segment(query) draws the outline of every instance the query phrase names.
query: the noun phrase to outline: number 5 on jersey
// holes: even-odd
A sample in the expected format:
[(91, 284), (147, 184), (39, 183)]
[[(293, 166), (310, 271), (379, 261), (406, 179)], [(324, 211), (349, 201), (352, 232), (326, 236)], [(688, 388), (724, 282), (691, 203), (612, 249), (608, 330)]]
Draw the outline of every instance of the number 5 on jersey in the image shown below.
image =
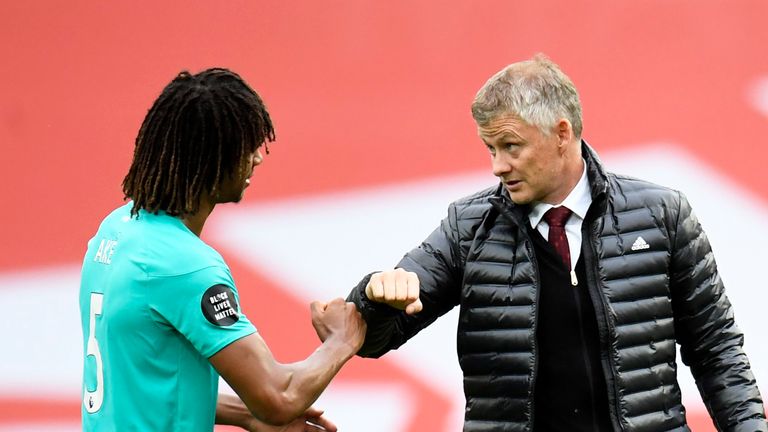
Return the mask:
[(87, 413), (95, 413), (101, 408), (104, 397), (104, 384), (102, 359), (97, 339), (95, 334), (96, 326), (96, 316), (102, 314), (103, 294), (99, 293), (91, 293), (90, 300), (90, 311), (89, 334), (87, 342), (86, 361), (88, 356), (94, 356), (96, 367), (96, 387), (93, 391), (89, 391), (86, 384), (84, 388), (83, 405)]

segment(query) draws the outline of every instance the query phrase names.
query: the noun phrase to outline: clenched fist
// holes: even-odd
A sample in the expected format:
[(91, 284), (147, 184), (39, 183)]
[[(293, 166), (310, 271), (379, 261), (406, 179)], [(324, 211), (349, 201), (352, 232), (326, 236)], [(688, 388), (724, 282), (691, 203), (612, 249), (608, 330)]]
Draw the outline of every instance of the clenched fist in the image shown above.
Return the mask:
[(419, 298), (419, 283), (418, 276), (414, 273), (399, 268), (397, 269), (373, 274), (370, 279), (366, 287), (365, 292), (366, 296), (372, 301), (386, 304), (400, 310), (404, 310), (408, 315), (420, 312), (423, 306)]
[(328, 303), (324, 303), (317, 301), (312, 302), (310, 306), (312, 318), (312, 323), (321, 341), (325, 342), (329, 338), (338, 338), (353, 347), (353, 353), (357, 352), (363, 344), (367, 327), (366, 324), (354, 303), (345, 302), (342, 298), (337, 298)]

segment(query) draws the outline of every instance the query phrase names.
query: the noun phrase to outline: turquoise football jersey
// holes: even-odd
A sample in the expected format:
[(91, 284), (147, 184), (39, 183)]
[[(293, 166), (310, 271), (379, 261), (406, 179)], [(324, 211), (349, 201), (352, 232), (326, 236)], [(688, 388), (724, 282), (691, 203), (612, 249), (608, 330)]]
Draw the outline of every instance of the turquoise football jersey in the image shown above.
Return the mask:
[(84, 342), (82, 419), (84, 431), (213, 431), (218, 387), (218, 375), (207, 359), (229, 344), (256, 331), (254, 327), (239, 309), (239, 298), (229, 269), (219, 254), (195, 235), (177, 218), (163, 213), (153, 214), (141, 210), (137, 218), (129, 214), (133, 203), (129, 202), (107, 216), (88, 245), (83, 264), (79, 299)]

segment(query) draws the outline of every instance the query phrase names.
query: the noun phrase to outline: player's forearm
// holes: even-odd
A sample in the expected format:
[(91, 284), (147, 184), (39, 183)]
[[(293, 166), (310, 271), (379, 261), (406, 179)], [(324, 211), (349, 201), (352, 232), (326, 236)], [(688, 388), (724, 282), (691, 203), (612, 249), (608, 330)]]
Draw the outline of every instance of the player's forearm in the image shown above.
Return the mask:
[[(341, 337), (331, 337), (306, 360), (291, 364), (281, 364), (276, 361), (259, 335), (255, 333), (231, 344), (210, 358), (211, 363), (237, 394), (255, 418), (269, 425), (285, 425), (302, 415), (318, 397), (345, 362), (354, 355), (357, 345), (352, 345)], [(229, 419), (226, 402), (232, 400), (222, 398), (222, 421)]]
[(355, 348), (344, 341), (333, 338), (327, 340), (306, 359), (299, 362), (282, 365), (283, 373), (283, 379), (279, 386), (281, 390), (281, 408), (283, 420), (293, 419), (305, 412), (318, 398), (341, 368), (355, 353)]
[(216, 424), (237, 426), (247, 430), (251, 424), (255, 419), (249, 410), (239, 397), (233, 395), (220, 393), (217, 398), (217, 402), (215, 420)]

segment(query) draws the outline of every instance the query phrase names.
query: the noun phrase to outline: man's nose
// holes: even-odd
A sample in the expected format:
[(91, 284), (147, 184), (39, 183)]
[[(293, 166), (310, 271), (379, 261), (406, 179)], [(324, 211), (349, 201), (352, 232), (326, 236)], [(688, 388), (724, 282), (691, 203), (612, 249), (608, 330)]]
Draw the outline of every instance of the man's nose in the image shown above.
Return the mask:
[(495, 176), (500, 177), (512, 170), (511, 169), (511, 166), (504, 156), (496, 155), (492, 157), (492, 171)]
[(263, 161), (263, 156), (260, 151), (261, 150), (258, 150), (254, 153), (253, 158), (253, 165), (256, 166), (260, 165)]

